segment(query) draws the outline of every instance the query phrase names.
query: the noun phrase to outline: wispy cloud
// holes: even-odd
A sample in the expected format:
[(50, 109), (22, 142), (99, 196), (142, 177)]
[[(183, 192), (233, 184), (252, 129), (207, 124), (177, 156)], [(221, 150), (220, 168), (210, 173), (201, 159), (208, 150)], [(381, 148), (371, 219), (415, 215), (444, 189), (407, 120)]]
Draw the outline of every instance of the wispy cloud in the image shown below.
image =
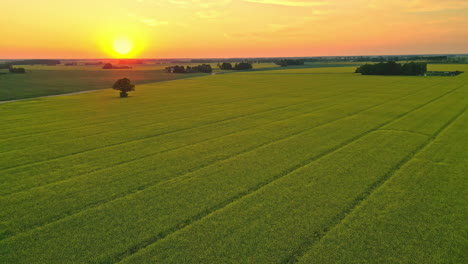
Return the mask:
[(190, 1), (182, 0), (169, 0), (169, 3), (177, 5), (186, 5), (190, 4)]
[(128, 16), (140, 22), (141, 23), (145, 24), (148, 26), (154, 27), (157, 26), (162, 25), (166, 25), (170, 23), (168, 21), (164, 21), (158, 20), (154, 18), (151, 18), (139, 16), (132, 13), (129, 13)]
[(230, 39), (248, 39), (263, 40), (267, 41), (273, 37), (275, 38), (282, 37), (291, 37), (297, 35), (297, 33), (306, 30), (302, 21), (301, 23), (291, 24), (270, 24), (264, 25), (262, 29), (256, 29), (248, 31), (236, 32), (229, 34), (224, 34), (224, 37)]
[(217, 18), (221, 16), (221, 13), (217, 11), (213, 10), (204, 10), (196, 13), (200, 18), (208, 19), (212, 19)]
[(147, 18), (141, 18), (139, 21), (149, 26), (153, 26), (152, 27), (160, 25), (167, 25), (168, 23), (168, 21), (159, 21), (155, 19)]
[(198, 2), (200, 6), (200, 7), (205, 8), (209, 8), (217, 6), (224, 6), (232, 2), (230, 1), (232, 0), (199, 0), (195, 2)]
[(209, 8), (223, 6), (228, 4), (232, 2), (232, 0), (169, 0), (168, 2), (172, 4), (176, 5), (180, 7), (186, 8), (190, 6), (194, 6), (202, 8)]
[(468, 0), (446, 0), (442, 1), (438, 0), (395, 0), (387, 2), (372, 0), (368, 1), (368, 7), (373, 9), (377, 9), (386, 10), (391, 9), (400, 10), (404, 12), (411, 13), (442, 12), (440, 11), (455, 10), (460, 10), (468, 8)]
[(248, 2), (262, 4), (269, 4), (286, 6), (297, 7), (309, 7), (324, 6), (329, 5), (329, 3), (325, 1), (295, 0), (245, 0), (243, 1)]
[(407, 11), (410, 12), (435, 12), (451, 10), (465, 9), (468, 8), (468, 1), (466, 0), (445, 0), (443, 1), (411, 1), (409, 2)]

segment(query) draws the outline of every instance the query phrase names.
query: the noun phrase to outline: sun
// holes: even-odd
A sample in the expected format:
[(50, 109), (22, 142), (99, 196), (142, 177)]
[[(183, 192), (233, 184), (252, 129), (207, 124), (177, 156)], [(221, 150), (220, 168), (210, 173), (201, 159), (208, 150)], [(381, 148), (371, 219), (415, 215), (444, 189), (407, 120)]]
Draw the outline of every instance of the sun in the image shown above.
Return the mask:
[(130, 54), (134, 48), (133, 42), (128, 38), (124, 37), (120, 37), (113, 40), (112, 47), (115, 52), (120, 55), (125, 56)]
[(100, 47), (103, 53), (107, 54), (107, 56), (117, 59), (128, 59), (135, 58), (141, 55), (144, 51), (147, 46), (147, 37), (144, 32), (140, 32), (139, 29), (127, 28), (117, 30), (111, 28), (107, 30), (103, 30), (97, 37), (97, 43)]

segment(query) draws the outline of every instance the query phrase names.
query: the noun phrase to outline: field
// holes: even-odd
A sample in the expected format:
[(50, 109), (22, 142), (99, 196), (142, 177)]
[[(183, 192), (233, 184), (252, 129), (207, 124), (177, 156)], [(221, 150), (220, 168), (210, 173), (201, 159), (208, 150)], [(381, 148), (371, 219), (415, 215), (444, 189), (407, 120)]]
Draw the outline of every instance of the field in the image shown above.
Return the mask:
[[(53, 95), (65, 94), (68, 93), (110, 88), (115, 81), (120, 78), (129, 78), (136, 84), (142, 84), (209, 75), (203, 73), (181, 74), (166, 74), (164, 68), (170, 65), (164, 65), (148, 64), (146, 65), (133, 65), (133, 69), (129, 70), (103, 70), (100, 65), (94, 66), (86, 66), (82, 65), (74, 66), (65, 66), (61, 65), (55, 66), (31, 65), (17, 66), (26, 68), (27, 74), (1, 74), (9, 71), (0, 69), (0, 101), (3, 101)], [(320, 63), (309, 63), (302, 66), (291, 66), (288, 68), (305, 68), (330, 67), (347, 66), (344, 64)], [(254, 63), (254, 71), (276, 70), (281, 68), (276, 65), (271, 63)], [(215, 64), (211, 64), (215, 73), (231, 73), (234, 71), (221, 71)], [(194, 66), (199, 64), (187, 63), (181, 63), (181, 65), (190, 65)]]
[(220, 74), (166, 82), (142, 84), (126, 99), (118, 99), (118, 92), (108, 89), (73, 95), (39, 98), (0, 104), (2, 131), (0, 145), (0, 263), (348, 263), (464, 263), (467, 258), (468, 187), (467, 183), (468, 155), (468, 67), (464, 65), (430, 65), (430, 70), (461, 70), (466, 72), (456, 77), (427, 77), (363, 76), (353, 73), (354, 67), (288, 69)]
[(0, 101), (30, 98), (41, 96), (55, 95), (68, 93), (110, 88), (115, 81), (120, 78), (130, 78), (135, 84), (142, 84), (160, 81), (165, 81), (189, 77), (202, 76), (207, 74), (169, 74), (165, 73), (162, 66), (156, 67), (143, 67), (130, 70), (104, 70), (96, 66), (14, 66), (26, 68), (28, 74), (0, 74), (0, 82), (2, 85), (0, 88)]

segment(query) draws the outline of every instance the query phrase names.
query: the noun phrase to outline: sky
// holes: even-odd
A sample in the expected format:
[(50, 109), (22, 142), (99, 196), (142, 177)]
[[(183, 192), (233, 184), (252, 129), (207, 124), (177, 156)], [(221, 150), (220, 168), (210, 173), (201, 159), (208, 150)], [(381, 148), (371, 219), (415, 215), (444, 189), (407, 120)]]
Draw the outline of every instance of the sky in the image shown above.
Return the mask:
[[(0, 20), (0, 58), (7, 59), (34, 58), (108, 58), (112, 57), (147, 58), (197, 58), (335, 56), (413, 54), (468, 54), (468, 0), (253, 0), (54, 0), (22, 0), (18, 1), (2, 1)], [(129, 53), (121, 54), (122, 50)]]

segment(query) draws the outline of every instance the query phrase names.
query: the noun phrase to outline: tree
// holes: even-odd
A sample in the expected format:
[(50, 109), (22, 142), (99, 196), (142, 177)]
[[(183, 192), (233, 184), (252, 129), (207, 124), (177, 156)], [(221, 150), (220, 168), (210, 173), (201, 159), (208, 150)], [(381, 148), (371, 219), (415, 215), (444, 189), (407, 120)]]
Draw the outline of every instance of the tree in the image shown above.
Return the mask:
[(26, 72), (24, 68), (15, 68), (10, 65), (9, 68), (9, 72), (11, 73), (15, 73), (24, 74)]
[(223, 62), (223, 63), (219, 65), (218, 63), (218, 65), (221, 70), (232, 70), (233, 68), (232, 64), (230, 63)]
[(276, 61), (275, 60), (275, 64), (276, 64), (282, 67), (287, 67), (289, 65), (304, 65), (304, 60), (298, 59), (284, 59)]
[(130, 83), (132, 82), (127, 78), (123, 78), (116, 81), (112, 88), (116, 90), (122, 91), (120, 93), (120, 97), (122, 97), (123, 98), (128, 96), (127, 92), (136, 90), (135, 89), (135, 85)]
[(251, 63), (247, 62), (242, 62), (238, 64), (236, 63), (233, 69), (236, 70), (249, 70), (253, 68)]
[(421, 63), (411, 62), (404, 64), (397, 63), (393, 61), (390, 61), (385, 63), (383, 62), (375, 64), (366, 64), (361, 66), (356, 69), (355, 73), (360, 73), (363, 75), (409, 75), (407, 76), (414, 75), (423, 75), (427, 70), (427, 63)]
[(108, 63), (104, 64), (105, 65), (101, 68), (104, 69), (113, 69), (113, 65), (111, 63)]
[(193, 68), (197, 69), (196, 70), (196, 72), (210, 73), (212, 72), (212, 68), (211, 65), (207, 64), (201, 64), (203, 65), (199, 65)]

